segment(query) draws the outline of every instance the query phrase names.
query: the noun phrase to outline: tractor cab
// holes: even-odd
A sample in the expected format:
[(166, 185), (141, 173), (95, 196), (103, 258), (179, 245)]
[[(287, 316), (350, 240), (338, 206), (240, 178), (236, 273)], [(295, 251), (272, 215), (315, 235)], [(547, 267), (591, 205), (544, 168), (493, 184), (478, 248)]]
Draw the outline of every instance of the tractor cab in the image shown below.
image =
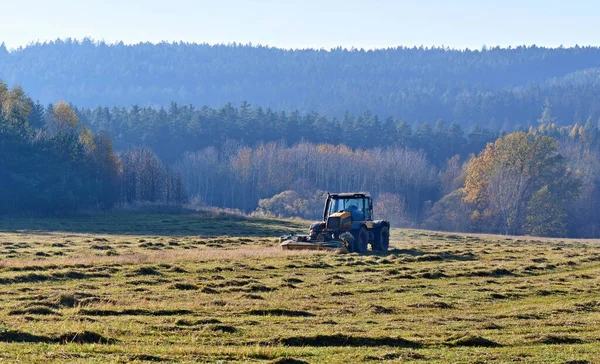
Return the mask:
[(327, 229), (332, 230), (341, 229), (350, 230), (353, 222), (368, 221), (372, 221), (372, 202), (371, 197), (363, 193), (354, 193), (352, 194), (329, 194), (325, 204), (323, 220), (326, 224)]

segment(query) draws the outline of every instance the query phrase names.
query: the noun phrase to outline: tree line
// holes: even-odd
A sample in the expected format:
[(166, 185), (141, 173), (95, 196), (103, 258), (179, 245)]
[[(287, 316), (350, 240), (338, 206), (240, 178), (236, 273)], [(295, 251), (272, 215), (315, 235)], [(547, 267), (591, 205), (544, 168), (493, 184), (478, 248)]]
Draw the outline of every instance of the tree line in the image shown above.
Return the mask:
[[(237, 107), (229, 103), (219, 108), (201, 107), (171, 103), (168, 109), (133, 106), (129, 108), (103, 107), (92, 109), (74, 107), (80, 120), (94, 130), (107, 130), (112, 137), (118, 150), (126, 150), (139, 145), (149, 146), (166, 163), (174, 163), (183, 153), (213, 146), (220, 148), (231, 139), (250, 146), (263, 143), (282, 142), (289, 146), (306, 141), (317, 144), (347, 145), (357, 149), (364, 149), (396, 147), (423, 150), (435, 165), (442, 166), (448, 158), (458, 154), (464, 157), (479, 152), (487, 143), (496, 139), (501, 131), (475, 126), (466, 131), (458, 122), (448, 123), (442, 120), (410, 124), (406, 120), (389, 117), (383, 120), (371, 112), (354, 115), (346, 112), (343, 118), (329, 118), (314, 112), (303, 114), (296, 110), (291, 112), (277, 112), (269, 108), (253, 107), (248, 102), (243, 102)], [(44, 107), (38, 104), (39, 110)]]
[(367, 110), (383, 117), (403, 118), (410, 123), (439, 120), (456, 121), (466, 130), (475, 125), (509, 132), (534, 125), (547, 98), (555, 108), (555, 114), (563, 124), (574, 122), (583, 123), (589, 115), (597, 120), (600, 116), (600, 103), (596, 96), (600, 92), (599, 67), (600, 47), (548, 48), (533, 46), (483, 48), (479, 50), (457, 50), (440, 47), (401, 47), (371, 50), (334, 48), (329, 50), (317, 49), (287, 50), (257, 45), (218, 45), (175, 43), (108, 44), (91, 40), (59, 40), (34, 44), (10, 51), (0, 44), (0, 74), (9, 85), (20, 84), (44, 104), (64, 99), (82, 107), (94, 108), (99, 105), (167, 107), (173, 101), (181, 105), (206, 105), (216, 108), (229, 102), (239, 104), (244, 101), (278, 110), (298, 110), (304, 114), (315, 110), (325, 116), (342, 118), (346, 112), (360, 114)]
[(171, 203), (183, 203), (186, 198), (186, 192), (179, 176), (166, 167), (152, 152), (142, 148), (118, 155), (114, 151), (110, 136), (105, 132), (92, 133), (80, 120), (69, 104), (60, 101), (45, 110), (31, 100), (20, 87), (8, 88), (6, 84), (0, 81), (0, 202), (0, 214), (28, 213), (52, 215), (60, 215), (86, 210), (109, 210), (116, 205), (142, 201)]
[(505, 135), (490, 143), (479, 153), (463, 159), (458, 155), (448, 159), (442, 168), (435, 167), (424, 152), (402, 147), (355, 149), (342, 145), (299, 143), (292, 146), (273, 142), (251, 147), (231, 141), (220, 149), (208, 147), (196, 152), (185, 153), (176, 166), (196, 204), (236, 208), (264, 215), (318, 219), (321, 213), (324, 191), (370, 191), (374, 196), (376, 217), (390, 219), (395, 226), (416, 227), (453, 231), (564, 237), (597, 237), (600, 233), (600, 219), (596, 207), (600, 201), (600, 157), (598, 139), (589, 138), (581, 126), (557, 128), (553, 125), (541, 125), (537, 128)]
[[(459, 123), (422, 123), (416, 129), (404, 121), (391, 118), (381, 122), (374, 114), (346, 115), (344, 119), (329, 118), (313, 113), (277, 113), (244, 103), (237, 108), (229, 104), (219, 109), (172, 105), (169, 110), (140, 107), (83, 109), (61, 102), (43, 107), (29, 98), (20, 87), (9, 88), (0, 82), (0, 197), (3, 202), (0, 213), (28, 213), (61, 214), (139, 204), (191, 204), (240, 209), (245, 213), (319, 218), (324, 191), (370, 191), (374, 196), (379, 217), (390, 219), (395, 226), (425, 227), (445, 230), (552, 236), (597, 237), (600, 233), (600, 219), (595, 211), (600, 199), (600, 131), (594, 118), (570, 125), (559, 125), (553, 106), (547, 101), (536, 119), (536, 125), (513, 133), (475, 128), (465, 133)], [(116, 154), (111, 138), (116, 139)]]
[[(259, 212), (271, 213), (281, 208), (288, 213), (275, 212), (276, 215), (315, 218), (322, 212), (322, 191), (369, 191), (373, 194), (394, 193), (401, 197), (404, 212), (410, 216), (410, 222), (422, 221), (424, 202), (438, 199), (437, 171), (427, 159), (425, 153), (400, 147), (384, 149), (352, 149), (343, 145), (299, 143), (289, 147), (282, 143), (268, 143), (250, 147), (230, 141), (219, 150), (214, 147), (205, 148), (199, 151), (186, 153), (176, 166), (189, 190), (189, 195), (202, 204), (242, 209), (247, 212), (255, 210), (262, 200), (267, 205), (267, 199), (284, 192), (298, 197), (289, 202), (299, 208), (288, 208), (275, 204), (271, 210), (259, 205)], [(320, 200), (305, 207), (304, 200), (312, 200), (316, 194)]]

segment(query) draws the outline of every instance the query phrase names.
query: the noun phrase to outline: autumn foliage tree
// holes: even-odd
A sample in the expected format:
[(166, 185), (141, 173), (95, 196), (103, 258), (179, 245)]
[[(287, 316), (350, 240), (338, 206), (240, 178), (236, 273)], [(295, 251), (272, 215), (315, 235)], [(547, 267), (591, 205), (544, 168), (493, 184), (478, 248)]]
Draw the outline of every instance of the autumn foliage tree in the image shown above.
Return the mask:
[[(567, 215), (557, 211), (565, 211), (572, 197), (578, 194), (578, 183), (567, 169), (564, 157), (558, 153), (558, 146), (556, 141), (550, 137), (533, 133), (517, 132), (498, 139), (495, 143), (490, 143), (480, 155), (472, 159), (468, 164), (464, 192), (464, 201), (473, 204), (477, 207), (473, 217), (490, 226), (495, 226), (498, 232), (509, 234), (531, 233), (545, 235), (561, 236), (567, 234)], [(555, 214), (548, 209), (550, 201), (558, 201), (559, 206), (553, 205)], [(555, 219), (543, 218), (542, 214), (553, 214)], [(557, 219), (563, 221), (558, 224)]]
[(180, 205), (187, 202), (187, 192), (182, 178), (180, 174), (175, 172), (170, 168), (164, 165), (151, 150), (146, 147), (140, 147), (121, 154), (122, 171), (121, 176), (121, 203), (129, 205), (138, 203), (169, 204), (173, 204)]
[(53, 104), (52, 110), (47, 119), (47, 130), (50, 135), (55, 135), (61, 133), (68, 133), (75, 132), (78, 122), (79, 118), (75, 112), (68, 103), (62, 102), (64, 101), (60, 101), (54, 105)]
[(394, 227), (408, 227), (412, 225), (409, 217), (406, 211), (406, 205), (403, 201), (403, 199), (400, 195), (391, 193), (382, 193), (377, 196), (374, 204), (375, 218), (389, 220)]
[(464, 188), (459, 188), (446, 195), (434, 204), (424, 223), (424, 227), (435, 230), (464, 232), (477, 231), (476, 220), (471, 218), (474, 210), (472, 205), (464, 201)]

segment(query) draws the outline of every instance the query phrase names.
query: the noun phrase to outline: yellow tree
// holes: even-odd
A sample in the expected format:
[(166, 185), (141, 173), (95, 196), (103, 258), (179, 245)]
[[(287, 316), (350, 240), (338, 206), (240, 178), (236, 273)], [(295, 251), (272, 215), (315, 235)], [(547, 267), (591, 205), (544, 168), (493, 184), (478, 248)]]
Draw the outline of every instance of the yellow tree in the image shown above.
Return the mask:
[(32, 103), (30, 98), (28, 98), (24, 91), (20, 86), (16, 86), (9, 90), (6, 84), (0, 81), (0, 120), (3, 120), (0, 124), (0, 132), (9, 132), (24, 135), (28, 127), (27, 118), (31, 111), (31, 107)]
[(70, 105), (62, 101), (60, 101), (54, 105), (50, 116), (48, 122), (48, 132), (52, 135), (63, 133), (71, 133), (75, 132), (78, 122), (78, 117)]
[(478, 209), (476, 216), (487, 218), (487, 223), (493, 225), (498, 230), (507, 234), (522, 233), (528, 204), (533, 194), (543, 186), (555, 183), (565, 178), (567, 174), (564, 158), (557, 151), (557, 144), (555, 140), (546, 136), (529, 133), (517, 132), (498, 139), (495, 143), (490, 143), (478, 157), (472, 158), (468, 165), (464, 191), (465, 195), (464, 201), (476, 205)]

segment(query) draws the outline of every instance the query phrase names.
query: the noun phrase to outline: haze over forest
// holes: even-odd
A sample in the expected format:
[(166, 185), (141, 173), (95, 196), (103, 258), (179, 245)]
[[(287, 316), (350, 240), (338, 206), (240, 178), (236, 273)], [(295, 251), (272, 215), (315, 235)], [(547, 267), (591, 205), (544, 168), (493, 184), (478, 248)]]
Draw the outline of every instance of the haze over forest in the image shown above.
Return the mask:
[(393, 48), (370, 51), (338, 48), (330, 50), (286, 50), (259, 46), (171, 43), (127, 45), (69, 39), (28, 46), (12, 51), (0, 46), (0, 155), (0, 197), (4, 201), (0, 213), (58, 215), (135, 206), (210, 206), (269, 216), (316, 218), (320, 212), (323, 191), (369, 190), (374, 196), (379, 216), (391, 219), (393, 225), (450, 230), (552, 236), (597, 237), (600, 233), (600, 218), (595, 209), (600, 200), (600, 99), (600, 47), (544, 48), (534, 46), (460, 51), (444, 48)]
[(253, 105), (280, 111), (316, 112), (327, 117), (341, 117), (346, 113), (361, 114), (368, 110), (381, 118), (392, 117), (406, 120), (410, 123), (442, 119), (448, 122), (456, 121), (464, 127), (478, 125), (510, 131), (535, 124), (546, 101), (551, 104), (558, 123), (564, 125), (600, 117), (600, 104), (596, 96), (600, 90), (600, 47), (557, 48), (523, 47), (476, 50), (455, 50), (443, 48), (395, 48), (372, 50), (343, 49), (321, 50), (286, 50), (259, 46), (170, 43), (125, 45), (121, 43), (112, 45), (87, 39), (80, 41), (67, 39), (35, 44), (9, 52), (4, 46), (0, 46), (0, 76), (9, 85), (22, 85), (33, 99), (45, 104), (65, 100), (79, 107), (115, 106), (128, 107), (135, 104), (139, 106), (166, 107), (172, 102), (184, 105), (219, 107), (229, 103), (236, 105), (246, 101)]

